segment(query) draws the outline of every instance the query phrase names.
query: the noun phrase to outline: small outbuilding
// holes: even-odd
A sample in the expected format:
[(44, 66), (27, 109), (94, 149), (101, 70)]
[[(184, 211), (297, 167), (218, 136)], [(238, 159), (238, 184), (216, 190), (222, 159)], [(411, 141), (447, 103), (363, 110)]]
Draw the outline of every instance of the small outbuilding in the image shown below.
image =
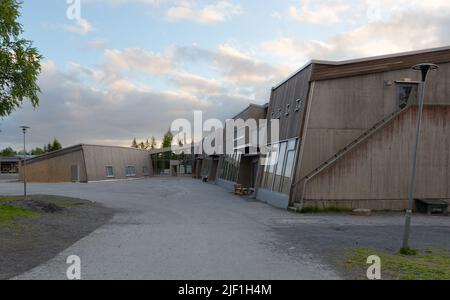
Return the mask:
[[(153, 175), (153, 171), (149, 151), (131, 148), (121, 147), (80, 144), (57, 151), (49, 153), (26, 160), (26, 177), (29, 182), (88, 182), (110, 180), (117, 180), (147, 177)], [(21, 163), (20, 170), (20, 180), (23, 180), (23, 165)]]

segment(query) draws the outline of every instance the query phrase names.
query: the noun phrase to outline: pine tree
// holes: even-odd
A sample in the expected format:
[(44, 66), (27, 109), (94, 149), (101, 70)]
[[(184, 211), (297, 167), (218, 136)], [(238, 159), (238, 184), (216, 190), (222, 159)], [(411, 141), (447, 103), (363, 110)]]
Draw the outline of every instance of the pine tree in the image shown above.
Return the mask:
[(133, 148), (137, 148), (135, 149), (139, 148), (137, 143), (136, 138), (134, 138), (131, 146)]
[(152, 136), (151, 139), (150, 145), (150, 149), (152, 150), (156, 149), (157, 145), (157, 144), (156, 140), (154, 136)]

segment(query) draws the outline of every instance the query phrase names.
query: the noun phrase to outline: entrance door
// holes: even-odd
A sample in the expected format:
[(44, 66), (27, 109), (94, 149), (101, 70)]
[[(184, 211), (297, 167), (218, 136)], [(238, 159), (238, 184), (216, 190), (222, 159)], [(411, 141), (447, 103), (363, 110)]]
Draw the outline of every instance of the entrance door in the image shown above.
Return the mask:
[(72, 165), (71, 168), (71, 181), (74, 182), (79, 182), (79, 166), (77, 165)]
[(258, 171), (259, 163), (259, 158), (255, 158), (252, 160), (251, 169), (251, 188), (256, 188), (256, 180)]

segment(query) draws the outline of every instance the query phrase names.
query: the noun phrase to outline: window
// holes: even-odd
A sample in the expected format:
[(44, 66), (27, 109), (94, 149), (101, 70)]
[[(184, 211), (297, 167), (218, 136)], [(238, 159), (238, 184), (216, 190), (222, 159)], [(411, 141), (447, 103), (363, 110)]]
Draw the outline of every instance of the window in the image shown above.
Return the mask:
[(107, 166), (105, 167), (106, 173), (106, 177), (109, 178), (114, 178), (114, 170), (112, 166)]
[(133, 166), (128, 166), (125, 168), (126, 174), (127, 177), (132, 177), (136, 176), (136, 168)]
[(398, 105), (401, 109), (402, 108), (406, 107), (408, 104), (417, 103), (417, 84), (411, 83), (399, 83), (397, 87), (397, 97)]
[(295, 161), (297, 140), (293, 139), (278, 144), (272, 145), (271, 150), (267, 156), (271, 162), (265, 166), (265, 167), (262, 179), (262, 188), (272, 191), (289, 194)]
[(285, 166), (284, 163), (287, 143), (281, 143), (280, 148), (277, 166), (274, 175), (274, 188), (273, 186), (274, 191), (280, 191), (281, 183), (283, 172)]
[(227, 181), (236, 182), (237, 180), (241, 157), (241, 153), (236, 153), (232, 155), (227, 155), (222, 158), (221, 157), (220, 174), (219, 178)]

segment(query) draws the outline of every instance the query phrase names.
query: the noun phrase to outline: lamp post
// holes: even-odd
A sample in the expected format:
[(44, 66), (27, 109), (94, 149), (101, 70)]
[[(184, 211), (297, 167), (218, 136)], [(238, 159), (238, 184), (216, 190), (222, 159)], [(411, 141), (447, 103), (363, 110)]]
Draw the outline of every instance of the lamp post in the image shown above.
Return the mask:
[(24, 192), (24, 198), (26, 201), (27, 197), (27, 191), (26, 172), (26, 133), (29, 128), (30, 130), (30, 127), (26, 126), (21, 126), (20, 128), (22, 129), (23, 135), (23, 151), (24, 155), (23, 162), (23, 174)]
[(425, 82), (428, 74), (430, 70), (434, 70), (439, 69), (437, 65), (429, 63), (423, 63), (414, 66), (413, 69), (421, 72), (422, 77), (420, 84), (420, 92), (419, 99), (418, 114), (416, 128), (416, 135), (415, 144), (413, 150), (412, 167), (412, 171), (409, 184), (408, 201), (408, 207), (406, 213), (405, 227), (404, 232), (403, 245), (402, 250), (408, 251), (409, 247), (409, 244), (411, 221), (413, 211), (414, 201), (414, 196), (415, 184), (417, 165), (417, 155), (420, 136), (420, 131), (422, 119), (424, 103)]
[[(0, 176), (2, 173), (1, 160), (2, 158), (0, 153)], [(0, 134), (2, 131), (3, 130), (0, 130)]]

